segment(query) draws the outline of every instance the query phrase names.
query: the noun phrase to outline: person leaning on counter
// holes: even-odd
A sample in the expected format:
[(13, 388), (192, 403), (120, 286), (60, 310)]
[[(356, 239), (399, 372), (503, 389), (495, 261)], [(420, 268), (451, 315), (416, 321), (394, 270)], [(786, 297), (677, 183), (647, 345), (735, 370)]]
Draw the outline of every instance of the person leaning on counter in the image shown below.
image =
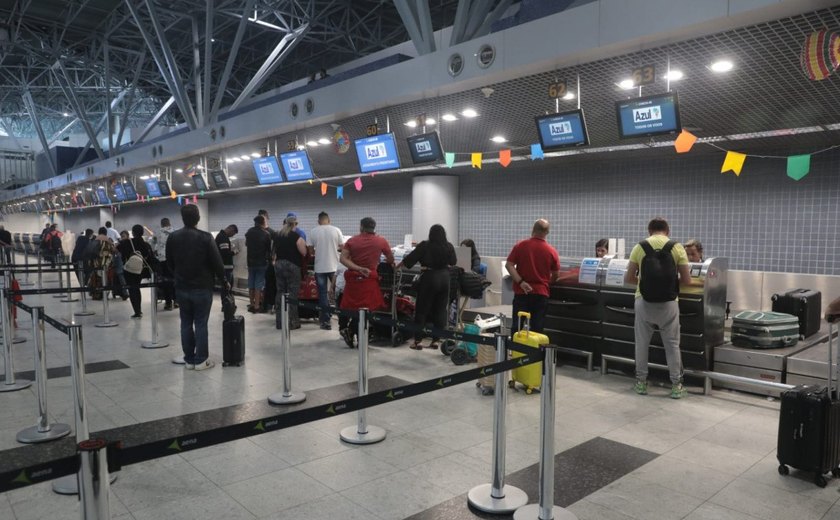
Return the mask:
[(691, 239), (684, 244), (684, 248), (689, 262), (694, 263), (702, 263), (704, 260), (703, 248), (702, 244), (699, 240), (695, 239)]
[(608, 254), (609, 252), (608, 248), (609, 244), (608, 239), (602, 238), (596, 242), (595, 247), (595, 258), (602, 258)]

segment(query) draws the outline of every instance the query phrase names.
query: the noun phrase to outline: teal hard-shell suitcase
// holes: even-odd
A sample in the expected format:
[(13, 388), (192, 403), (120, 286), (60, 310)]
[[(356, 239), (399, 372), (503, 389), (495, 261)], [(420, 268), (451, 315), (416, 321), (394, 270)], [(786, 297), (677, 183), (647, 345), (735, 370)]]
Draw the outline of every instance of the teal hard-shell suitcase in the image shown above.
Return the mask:
[(797, 344), (799, 337), (799, 321), (797, 317), (792, 315), (778, 312), (743, 311), (733, 316), (731, 340), (732, 344), (739, 347), (750, 348), (768, 349), (789, 347)]

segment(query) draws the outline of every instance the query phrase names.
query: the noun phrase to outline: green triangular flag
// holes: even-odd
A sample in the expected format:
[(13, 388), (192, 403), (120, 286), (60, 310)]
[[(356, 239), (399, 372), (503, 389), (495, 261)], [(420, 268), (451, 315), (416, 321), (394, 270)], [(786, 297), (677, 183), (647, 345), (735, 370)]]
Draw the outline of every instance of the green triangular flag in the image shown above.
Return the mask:
[(787, 176), (795, 180), (800, 180), (810, 172), (810, 154), (802, 155), (790, 156), (787, 160)]
[(171, 443), (168, 447), (168, 449), (179, 451), (181, 450), (181, 447), (180, 447), (177, 439)]
[(446, 166), (451, 168), (453, 166), (455, 159), (455, 153), (454, 153), (449, 152), (445, 153), (445, 158)]

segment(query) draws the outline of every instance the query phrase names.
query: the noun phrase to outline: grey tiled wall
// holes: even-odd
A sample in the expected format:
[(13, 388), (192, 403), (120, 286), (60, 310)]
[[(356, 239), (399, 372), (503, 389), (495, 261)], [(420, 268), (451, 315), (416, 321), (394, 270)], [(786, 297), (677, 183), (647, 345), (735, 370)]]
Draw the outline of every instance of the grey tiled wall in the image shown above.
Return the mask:
[(840, 275), (840, 236), (837, 225), (840, 218), (840, 153), (827, 153), (812, 157), (811, 174), (797, 182), (785, 177), (785, 160), (747, 159), (741, 177), (719, 173), (724, 154), (697, 157), (661, 154), (657, 157), (614, 160), (584, 163), (566, 159), (513, 163), (507, 170), (495, 165), (461, 176), (460, 236), (474, 238), (481, 255), (505, 256), (516, 241), (527, 236), (535, 218), (546, 217), (553, 223), (549, 240), (563, 256), (593, 255), (596, 240), (603, 237), (627, 238), (628, 248), (645, 236), (649, 218), (660, 214), (670, 221), (673, 237), (681, 241), (696, 238), (702, 241), (707, 256), (727, 256), (733, 269)]

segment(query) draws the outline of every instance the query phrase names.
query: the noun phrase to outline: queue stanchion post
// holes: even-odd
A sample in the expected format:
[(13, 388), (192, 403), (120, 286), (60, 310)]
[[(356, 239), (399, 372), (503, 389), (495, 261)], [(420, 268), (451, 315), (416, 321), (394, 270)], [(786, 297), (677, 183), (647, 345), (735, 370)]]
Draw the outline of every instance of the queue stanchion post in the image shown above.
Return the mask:
[(95, 314), (95, 312), (88, 309), (87, 302), (87, 285), (84, 270), (82, 263), (77, 264), (77, 271), (80, 282), (80, 286), (83, 290), (80, 294), (82, 309), (74, 312), (74, 316), (90, 316)]
[(47, 383), (48, 377), (47, 372), (45, 331), (43, 318), (44, 308), (40, 306), (31, 308), (32, 326), (32, 335), (35, 346), (35, 377), (37, 390), (39, 419), (37, 424), (20, 431), (16, 437), (18, 442), (28, 444), (46, 442), (58, 439), (68, 435), (71, 431), (69, 425), (62, 423), (50, 424), (47, 407)]
[(29, 255), (25, 246), (23, 253), (25, 270), (24, 279), (19, 281), (19, 285), (28, 287), (34, 285), (34, 283), (30, 281), (29, 264)]
[(42, 276), (42, 256), (39, 248), (37, 252), (37, 285), (39, 290), (43, 288), (42, 281), (43, 283)]
[(157, 292), (156, 277), (154, 272), (151, 272), (151, 314), (151, 341), (142, 341), (141, 348), (154, 349), (168, 347), (170, 343), (159, 341), (158, 328), (157, 303)]
[(12, 346), (14, 336), (12, 315), (10, 308), (10, 299), (6, 290), (11, 286), (11, 273), (6, 269), (0, 279), (3, 283), (2, 291), (0, 293), (0, 314), (3, 320), (2, 327), (2, 334), (4, 349), (4, 372), (5, 380), (0, 386), (0, 392), (8, 392), (22, 390), (31, 386), (32, 382), (27, 379), (15, 379), (14, 363)]
[(100, 328), (109, 328), (118, 326), (118, 323), (111, 320), (110, 317), (108, 296), (105, 290), (107, 278), (108, 265), (104, 264), (101, 272), (102, 280), (102, 291), (103, 311), (104, 321), (95, 324), (94, 326)]
[(69, 290), (72, 288), (71, 274), (74, 270), (72, 265), (66, 265), (66, 284), (67, 290), (66, 297), (60, 300), (61, 302), (66, 303), (72, 303), (80, 301), (75, 297), (73, 292)]
[[(495, 392), (493, 429), (492, 482), (473, 487), (468, 493), (468, 504), (481, 511), (494, 514), (510, 514), (528, 503), (528, 497), (525, 491), (516, 487), (505, 484), (506, 438), (506, 417), (507, 371), (498, 371), (495, 376)], [(506, 336), (496, 333), (496, 363), (504, 362), (507, 357)]]
[[(75, 425), (75, 435), (77, 443), (89, 440), (89, 433), (88, 412), (86, 403), (85, 388), (84, 343), (83, 339), (82, 326), (78, 324), (69, 325), (70, 365), (73, 390), (73, 398)], [(66, 495), (79, 494), (79, 473), (59, 478), (52, 481), (52, 488), (55, 493)], [(110, 483), (116, 479), (116, 474), (110, 474)]]
[(56, 265), (58, 269), (57, 273), (60, 292), (53, 295), (53, 298), (59, 298), (63, 299), (67, 296), (64, 292), (64, 279), (62, 276), (62, 271), (63, 267), (61, 264), (63, 263), (61, 257), (56, 255)]
[(568, 510), (554, 504), (554, 444), (555, 422), (556, 378), (555, 349), (549, 345), (543, 349), (544, 353), (542, 381), (540, 390), (541, 396), (540, 447), (539, 478), (539, 501), (535, 504), (529, 504), (517, 509), (513, 516), (514, 520), (577, 520), (577, 516)]
[[(386, 432), (383, 428), (367, 424), (366, 409), (360, 409), (357, 413), (357, 425), (345, 427), (340, 433), (340, 439), (348, 443), (360, 445), (371, 444), (383, 441), (386, 437)], [(359, 319), (358, 330), (359, 374), (358, 388), (360, 397), (368, 394), (368, 330), (367, 309), (358, 309), (358, 315)]]
[(283, 382), (283, 392), (273, 394), (268, 397), (269, 403), (281, 405), (286, 404), (293, 404), (302, 402), (307, 398), (304, 392), (293, 393), (291, 387), (291, 363), (290, 358), (291, 336), (289, 321), (289, 301), (288, 294), (284, 293), (280, 295), (281, 329), (281, 346), (283, 370), (284, 375)]
[(108, 472), (107, 453), (107, 442), (103, 439), (97, 439), (84, 440), (76, 445), (79, 455), (80, 466), (78, 478), (80, 482), (79, 490), (81, 513), (81, 517), (86, 520), (110, 520), (110, 485), (111, 479)]

